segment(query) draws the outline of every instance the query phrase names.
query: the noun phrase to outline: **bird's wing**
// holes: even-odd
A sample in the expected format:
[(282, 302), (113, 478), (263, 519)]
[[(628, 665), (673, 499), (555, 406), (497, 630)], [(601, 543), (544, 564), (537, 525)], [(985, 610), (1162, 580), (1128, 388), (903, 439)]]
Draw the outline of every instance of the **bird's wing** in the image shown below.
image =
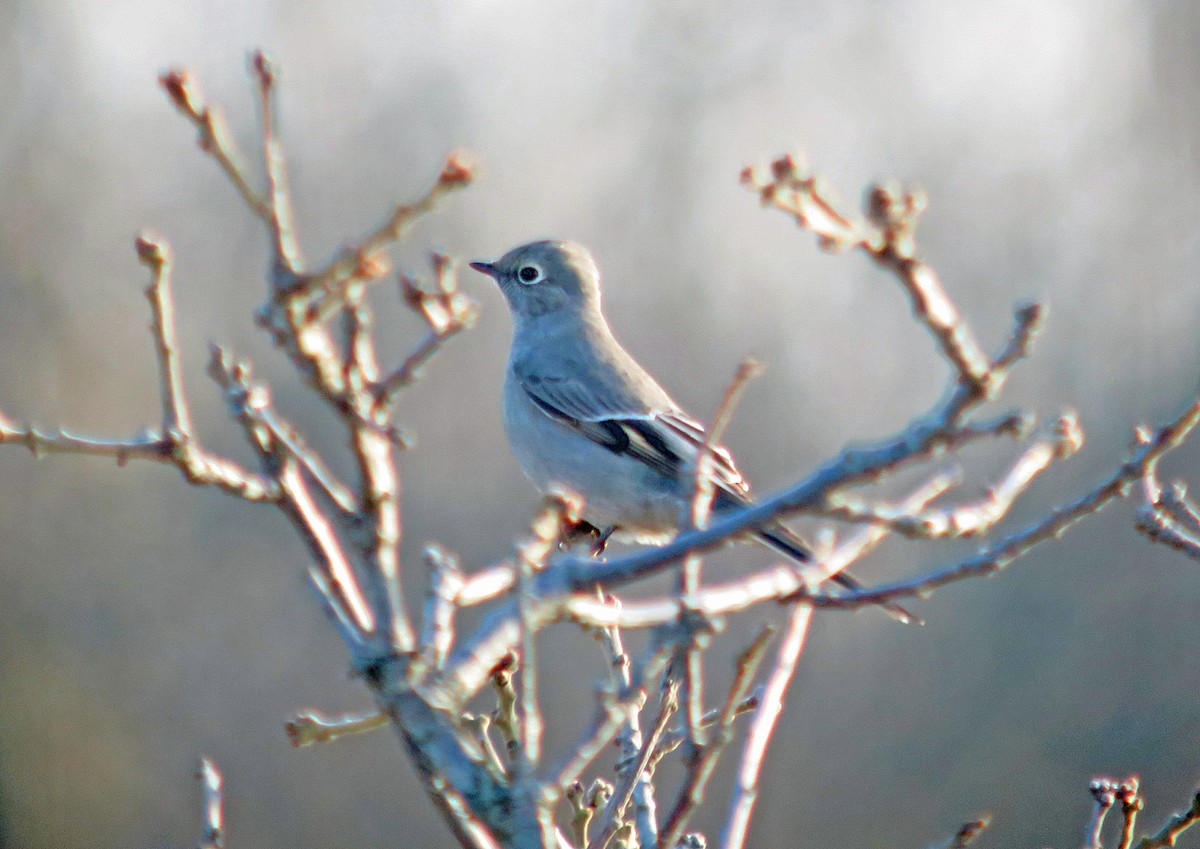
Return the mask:
[[(657, 410), (621, 392), (608, 389), (601, 383), (586, 385), (574, 377), (520, 375), (521, 386), (532, 402), (548, 417), (572, 429), (615, 454), (630, 457), (669, 479), (676, 480), (691, 472), (690, 464), (704, 443), (704, 427), (674, 408)], [(719, 487), (719, 501), (742, 502), (750, 489), (725, 448), (715, 445), (712, 450), (714, 483)]]

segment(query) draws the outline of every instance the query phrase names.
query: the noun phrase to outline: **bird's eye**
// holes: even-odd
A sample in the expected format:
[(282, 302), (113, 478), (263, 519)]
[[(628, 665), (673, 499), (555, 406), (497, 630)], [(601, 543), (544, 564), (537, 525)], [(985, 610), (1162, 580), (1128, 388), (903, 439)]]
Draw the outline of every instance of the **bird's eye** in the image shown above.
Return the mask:
[(521, 267), (518, 272), (518, 278), (523, 284), (532, 285), (542, 280), (543, 276), (543, 271), (536, 265), (528, 264)]

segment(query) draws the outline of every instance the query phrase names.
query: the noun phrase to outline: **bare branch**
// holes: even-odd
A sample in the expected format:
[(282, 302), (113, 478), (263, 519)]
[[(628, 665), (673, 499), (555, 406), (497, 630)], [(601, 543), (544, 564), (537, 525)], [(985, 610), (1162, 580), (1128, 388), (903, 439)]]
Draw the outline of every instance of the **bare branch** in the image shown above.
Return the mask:
[(873, 507), (864, 501), (846, 493), (836, 493), (830, 496), (825, 507), (818, 510), (824, 515), (844, 521), (882, 524), (903, 535), (916, 538), (954, 538), (974, 536), (987, 532), (1008, 513), (1014, 502), (1054, 460), (1068, 458), (1082, 445), (1083, 435), (1074, 414), (1066, 414), (1057, 421), (1053, 431), (1029, 446), (1000, 481), (989, 487), (986, 497), (978, 502), (917, 512)]
[(158, 354), (162, 408), (162, 432), (170, 439), (187, 442), (192, 436), (192, 426), (183, 387), (176, 341), (172, 294), (169, 287), (171, 260), (169, 247), (159, 239), (144, 233), (135, 238), (135, 249), (141, 262), (151, 270), (151, 281), (146, 290), (146, 295), (151, 305), (153, 319), (152, 332)]
[[(726, 389), (709, 425), (695, 460), (693, 495), (690, 502), (687, 527), (699, 529), (707, 526), (715, 491), (713, 475), (714, 453), (718, 448), (745, 386), (762, 372), (762, 365), (751, 359), (744, 359)], [(704, 730), (701, 723), (703, 712), (703, 686), (702, 647), (693, 635), (679, 653), (678, 663), (682, 668), (682, 699), (689, 741), (692, 746), (703, 746)], [(678, 585), (681, 620), (689, 616), (700, 587), (701, 556), (693, 552), (681, 561)], [(685, 629), (682, 633), (692, 635), (692, 629)]]
[[(911, 298), (914, 314), (936, 339), (944, 356), (954, 365), (961, 383), (973, 398), (992, 397), (999, 387), (993, 377), (993, 361), (987, 356), (945, 292), (933, 268), (915, 257), (915, 232), (917, 221), (927, 204), (923, 192), (904, 192), (891, 183), (873, 186), (868, 192), (865, 206), (868, 222), (854, 220), (838, 210), (816, 178), (804, 172), (789, 155), (772, 162), (770, 178), (763, 178), (751, 168), (743, 171), (743, 180), (764, 201), (794, 216), (799, 225), (816, 233), (824, 247), (839, 249), (850, 247), (863, 249), (879, 264), (893, 272)], [(1026, 323), (1036, 323), (1036, 315)]]
[(428, 669), (440, 669), (452, 644), (454, 636), (454, 617), (457, 606), (457, 599), (462, 587), (464, 579), (455, 556), (436, 545), (431, 545), (425, 548), (424, 558), (431, 571), (431, 582), (424, 608), (424, 617), (418, 645), (418, 658)]
[(484, 764), (497, 782), (506, 782), (507, 770), (492, 741), (490, 730), (492, 719), (491, 715), (484, 713), (479, 714), (469, 713), (464, 713), (462, 717), (462, 725), (469, 730), (480, 747), (484, 756)]
[(461, 844), (468, 849), (502, 849), (501, 844), (495, 839), (486, 826), (472, 811), (465, 797), (450, 784), (442, 784), (438, 789), (442, 810), (449, 818)]
[(414, 649), (415, 641), (402, 595), (400, 577), (401, 566), (399, 552), (402, 533), (400, 507), (401, 482), (396, 469), (393, 444), (386, 433), (367, 425), (356, 423), (351, 426), (354, 454), (360, 473), (360, 500), (363, 506), (362, 515), (369, 517), (371, 532), (360, 547), (367, 563), (365, 586), (376, 618), (386, 630), (391, 644), (398, 652), (407, 653)]
[[(648, 770), (652, 773), (662, 758), (674, 751), (687, 740), (687, 730), (681, 725), (677, 725), (664, 733), (655, 752), (648, 765)], [(751, 694), (742, 700), (735, 708), (735, 718), (756, 710), (759, 704), (759, 697), (755, 694)], [(716, 723), (721, 716), (721, 710), (715, 709), (706, 712), (701, 720), (705, 727), (710, 727)]]
[(1174, 847), (1179, 836), (1200, 820), (1200, 789), (1192, 797), (1189, 808), (1171, 815), (1159, 831), (1143, 837), (1134, 845), (1134, 849), (1165, 849), (1169, 847)]
[(473, 326), (478, 314), (478, 304), (458, 290), (455, 266), (451, 258), (434, 252), (432, 258), (437, 288), (431, 293), (422, 290), (417, 281), (405, 275), (400, 276), (401, 295), (405, 304), (424, 318), (430, 329), (427, 335), (399, 367), (374, 387), (376, 410), (390, 410), (400, 392), (412, 384), (418, 377), (422, 366), (435, 355), (443, 343), (458, 333)]
[[(873, 550), (890, 532), (886, 526), (876, 525), (860, 529), (830, 551), (821, 554), (813, 563), (801, 570), (790, 564), (776, 565), (731, 583), (707, 586), (699, 593), (697, 610), (710, 619), (740, 612), (763, 602), (784, 600), (809, 587), (818, 586)], [(650, 628), (665, 624), (676, 618), (678, 604), (674, 597), (655, 598), (626, 602), (619, 607), (607, 601), (576, 595), (565, 600), (564, 605), (570, 618), (592, 627)], [(958, 477), (948, 472), (933, 477), (896, 505), (898, 510), (919, 510), (954, 485)]]
[(648, 648), (643, 660), (637, 665), (634, 674), (628, 671), (628, 659), (624, 662), (622, 677), (627, 678), (627, 683), (606, 693), (602, 692), (599, 698), (599, 709), (591, 727), (560, 765), (549, 774), (543, 783), (550, 789), (564, 790), (581, 775), (583, 771), (612, 739), (631, 714), (635, 720), (645, 700), (647, 684), (661, 675), (673, 649), (668, 643), (656, 642)]
[(464, 583), (457, 596), (456, 601), (461, 607), (469, 607), (484, 603), (507, 593), (515, 583), (515, 571), (510, 561), (506, 561), (465, 576)]
[(375, 730), (388, 724), (389, 720), (386, 714), (378, 711), (366, 714), (341, 716), (330, 718), (316, 712), (309, 711), (298, 714), (285, 723), (285, 731), (292, 746), (297, 748), (306, 747), (317, 743), (330, 742), (349, 736)]
[(519, 756), (521, 733), (520, 725), (517, 715), (517, 705), (518, 697), (513, 679), (519, 668), (519, 655), (514, 651), (509, 651), (491, 670), (491, 682), (497, 698), (497, 707), (493, 713), (494, 722), (505, 744), (506, 753), (510, 762), (515, 762)]
[(173, 104), (198, 129), (198, 147), (216, 161), (239, 193), (249, 209), (262, 220), (269, 223), (271, 213), (269, 204), (251, 185), (240, 162), (241, 158), (235, 148), (222, 115), (218, 109), (205, 103), (194, 80), (186, 70), (172, 69), (161, 75), (159, 81)]
[(640, 679), (637, 687), (629, 686), (618, 693), (603, 692), (599, 694), (597, 711), (591, 725), (582, 735), (561, 764), (553, 771), (553, 775), (545, 780), (548, 790), (553, 788), (560, 792), (568, 790), (590, 764), (614, 738), (630, 709), (640, 710), (645, 700), (645, 689)]
[(1140, 783), (1138, 776), (1134, 775), (1128, 778), (1119, 785), (1116, 792), (1117, 801), (1121, 803), (1122, 817), (1122, 829), (1118, 849), (1130, 849), (1134, 837), (1137, 814), (1144, 808), (1144, 801), (1139, 791)]
[(306, 474), (319, 488), (328, 501), (347, 517), (356, 515), (361, 508), (353, 493), (328, 466), (318, 452), (311, 448), (296, 428), (277, 414), (271, 407), (262, 409), (262, 419), (278, 441), (304, 470)]
[(1046, 540), (1056, 538), (1084, 517), (1099, 511), (1112, 500), (1126, 495), (1131, 485), (1143, 475), (1148, 464), (1179, 445), (1200, 421), (1200, 400), (1192, 404), (1173, 420), (1156, 431), (1105, 480), (1089, 492), (1027, 527), (983, 548), (979, 553), (942, 569), (904, 581), (838, 596), (815, 594), (807, 597), (814, 606), (832, 608), (856, 607), (913, 596), (924, 596), (934, 589), (966, 578), (991, 574), (1002, 569)]
[(374, 630), (375, 622), (335, 530), (312, 497), (300, 465), (290, 453), (284, 441), (278, 438), (274, 417), (270, 415), (270, 392), (266, 386), (254, 382), (249, 364), (237, 361), (219, 346), (213, 346), (209, 373), (222, 388), (233, 413), (242, 425), (251, 444), (259, 451), (264, 463), (275, 475), (281, 490), (280, 506), (309, 545), (316, 561), (308, 572), (349, 647), (362, 649), (366, 634)]
[(446, 160), (436, 181), (429, 191), (414, 203), (397, 206), (382, 224), (352, 246), (345, 247), (321, 270), (306, 278), (301, 284), (301, 290), (295, 293), (316, 295), (319, 299), (315, 315), (325, 315), (342, 299), (345, 286), (362, 278), (359, 269), (386, 246), (403, 238), (412, 225), (421, 217), (434, 209), (445, 196), (470, 184), (474, 177), (473, 169), (461, 153), (452, 153)]
[(547, 557), (558, 544), (565, 523), (578, 521), (579, 504), (564, 492), (552, 492), (544, 498), (531, 525), (529, 538), (518, 546), (516, 591), (520, 624), (520, 639), (522, 668), (519, 685), (520, 698), (517, 704), (517, 716), (520, 726), (520, 757), (517, 762), (519, 778), (533, 781), (535, 768), (540, 760), (543, 722), (537, 702), (535, 637), (537, 628), (532, 609), (535, 603), (531, 585), (533, 574), (544, 568)]
[(1005, 347), (992, 359), (992, 372), (1005, 373), (1019, 361), (1028, 357), (1034, 340), (1040, 332), (1048, 310), (1045, 305), (1037, 302), (1017, 304), (1014, 310), (1015, 324), (1014, 329)]
[[(1195, 559), (1200, 559), (1200, 512), (1187, 497), (1186, 486), (1180, 481), (1165, 491), (1157, 477), (1157, 460), (1147, 464), (1142, 480), (1145, 496), (1145, 503), (1138, 513), (1136, 528), (1153, 541), (1161, 543)], [(1145, 439), (1149, 435), (1139, 430), (1138, 439)]]
[(183, 388), (173, 314), (173, 301), (170, 288), (170, 253), (167, 243), (143, 233), (135, 241), (139, 260), (151, 270), (151, 282), (145, 290), (151, 305), (153, 320), (151, 329), (159, 365), (162, 412), (161, 433), (148, 429), (138, 436), (123, 440), (99, 439), (75, 435), (60, 429), (47, 431), (32, 427), (21, 427), (0, 413), (0, 444), (22, 444), (38, 457), (48, 453), (67, 453), (114, 457), (120, 466), (132, 459), (141, 459), (176, 465), (191, 484), (214, 486), (251, 502), (273, 502), (280, 497), (279, 487), (272, 478), (247, 471), (234, 462), (203, 449), (194, 435)]
[[(953, 423), (963, 413), (964, 390), (959, 386), (930, 412), (914, 421), (898, 435), (869, 446), (849, 447), (794, 486), (743, 509), (726, 513), (712, 520), (706, 528), (682, 533), (669, 543), (601, 563), (569, 556), (559, 558), (544, 580), (551, 583), (577, 588), (598, 584), (610, 588), (650, 575), (691, 552), (712, 550), (746, 530), (792, 514), (821, 508), (829, 494), (855, 484), (878, 479), (881, 475), (911, 461), (937, 455), (960, 443), (962, 435), (955, 431)], [(967, 438), (978, 438), (979, 431), (971, 431)]]
[(678, 706), (678, 682), (670, 677), (668, 672), (668, 679), (663, 684), (658, 714), (649, 734), (645, 738), (635, 756), (618, 767), (618, 779), (614, 786), (612, 796), (603, 812), (599, 823), (600, 835), (588, 845), (588, 849), (603, 849), (616, 837), (624, 822), (624, 812), (632, 798), (636, 785), (644, 779), (647, 767), (656, 749), (670, 719)]
[(811, 620), (812, 606), (800, 602), (793, 611), (776, 655), (776, 659), (767, 680), (759, 706), (753, 717), (739, 765), (728, 817), (723, 831), (721, 843), (722, 849), (741, 849), (744, 843), (754, 805), (758, 794), (758, 779), (766, 749), (783, 705), (783, 699), (801, 654)]
[(288, 288), (301, 268), (303, 261), (295, 235), (292, 217), (292, 205), (287, 183), (286, 167), (282, 144), (278, 140), (274, 105), (276, 70), (264, 52), (260, 50), (252, 54), (250, 64), (259, 97), (263, 159), (268, 188), (268, 225), (271, 232), (275, 282), (278, 290)]
[(575, 846), (584, 849), (588, 844), (588, 833), (591, 820), (598, 809), (603, 808), (612, 797), (613, 788), (606, 780), (597, 778), (586, 792), (581, 783), (575, 781), (566, 792), (566, 796), (573, 808), (572, 825), (572, 834), (575, 840)]
[(706, 787), (724, 747), (732, 740), (734, 720), (756, 675), (774, 631), (773, 627), (766, 625), (755, 639), (738, 657), (735, 675), (716, 724), (717, 732), (713, 739), (698, 749), (690, 761), (685, 779), (676, 803), (659, 837), (658, 849), (670, 849), (681, 841), (692, 815), (703, 801)]

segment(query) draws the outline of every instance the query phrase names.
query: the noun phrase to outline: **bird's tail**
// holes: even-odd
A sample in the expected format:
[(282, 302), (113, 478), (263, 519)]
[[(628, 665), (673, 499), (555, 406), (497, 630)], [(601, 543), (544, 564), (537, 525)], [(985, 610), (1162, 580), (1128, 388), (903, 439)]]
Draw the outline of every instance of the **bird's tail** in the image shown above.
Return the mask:
[[(799, 535), (779, 523), (756, 531), (756, 539), (776, 551), (800, 563), (806, 563), (812, 560), (811, 549)], [(879, 606), (899, 621), (908, 624), (924, 624), (923, 620), (911, 613), (900, 605), (890, 602), (885, 602)], [(847, 589), (856, 591), (864, 588), (862, 584), (843, 570), (830, 578)]]

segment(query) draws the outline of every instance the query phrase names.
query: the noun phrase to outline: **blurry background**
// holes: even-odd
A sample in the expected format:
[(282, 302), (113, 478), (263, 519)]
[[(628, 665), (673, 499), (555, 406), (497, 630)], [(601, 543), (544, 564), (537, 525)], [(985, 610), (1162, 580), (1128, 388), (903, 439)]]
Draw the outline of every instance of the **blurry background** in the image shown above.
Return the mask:
[[(171, 64), (190, 67), (249, 152), (256, 142), (246, 51), (263, 45), (282, 67), (282, 112), (302, 236), (315, 261), (427, 187), (449, 148), (470, 149), (483, 177), (419, 227), (397, 264), (421, 272), (428, 248), (486, 259), (533, 237), (573, 238), (591, 245), (607, 278), (607, 310), (622, 339), (697, 416), (708, 416), (740, 357), (753, 352), (769, 365), (742, 404), (728, 441), (761, 491), (788, 484), (849, 440), (890, 434), (939, 395), (946, 371), (893, 281), (858, 256), (832, 257), (736, 183), (742, 165), (800, 149), (851, 202), (869, 180), (893, 175), (929, 190), (922, 248), (989, 348), (1007, 333), (1011, 303), (1035, 296), (1052, 304), (1048, 329), (1006, 396), (1050, 415), (1075, 406), (1090, 437), (1084, 452), (1043, 480), (1014, 513), (1016, 523), (1088, 487), (1124, 455), (1133, 424), (1170, 415), (1197, 388), (1200, 221), (1200, 5), (1089, 0), (801, 4), (790, 2), (507, 2), (8, 0), (0, 4), (0, 408), (12, 417), (99, 434), (129, 434), (159, 418), (143, 284), (130, 237), (148, 224), (170, 239), (177, 257), (176, 288), (192, 404), (208, 444), (247, 457), (203, 373), (206, 339), (228, 342), (273, 380), (280, 407), (336, 451), (330, 419), (309, 401), (251, 323), (265, 286), (263, 234), (156, 86), (156, 75)], [(19, 847), (155, 847), (195, 842), (200, 793), (191, 775), (199, 753), (212, 755), (226, 774), (230, 846), (430, 847), (450, 844), (390, 732), (302, 751), (289, 749), (281, 723), (298, 708), (357, 709), (369, 704), (301, 577), (305, 552), (277, 513), (184, 485), (174, 469), (57, 456), (38, 462), (14, 448), (0, 451), (0, 845)], [(984, 809), (997, 817), (988, 845), (1077, 846), (1093, 774), (1141, 772), (1152, 826), (1189, 797), (1200, 771), (1199, 569), (1134, 532), (1130, 507), (1120, 504), (992, 580), (959, 584), (918, 605), (930, 624), (906, 629), (875, 613), (819, 615), (768, 763), (753, 844), (924, 847)], [(498, 292), (467, 270), (461, 283), (484, 304), (478, 328), (449, 346), (400, 413), (420, 442), (403, 460), (410, 600), (424, 591), (419, 546), (436, 538), (474, 568), (506, 554), (536, 501), (504, 444), (497, 401), (509, 326)], [(548, 646), (557, 750), (577, 734), (601, 660), (592, 642), (565, 629)], [(857, 572), (871, 580), (911, 573), (971, 549), (892, 543)], [(390, 362), (415, 343), (417, 325), (393, 306), (381, 337)], [(768, 611), (734, 623), (713, 654), (715, 688), (729, 657)], [(973, 496), (1015, 450), (1002, 445), (972, 452)], [(727, 574), (768, 556), (743, 548), (709, 559), (712, 574)], [(1200, 483), (1200, 440), (1163, 469)], [(719, 774), (704, 829), (724, 818), (729, 775)]]

